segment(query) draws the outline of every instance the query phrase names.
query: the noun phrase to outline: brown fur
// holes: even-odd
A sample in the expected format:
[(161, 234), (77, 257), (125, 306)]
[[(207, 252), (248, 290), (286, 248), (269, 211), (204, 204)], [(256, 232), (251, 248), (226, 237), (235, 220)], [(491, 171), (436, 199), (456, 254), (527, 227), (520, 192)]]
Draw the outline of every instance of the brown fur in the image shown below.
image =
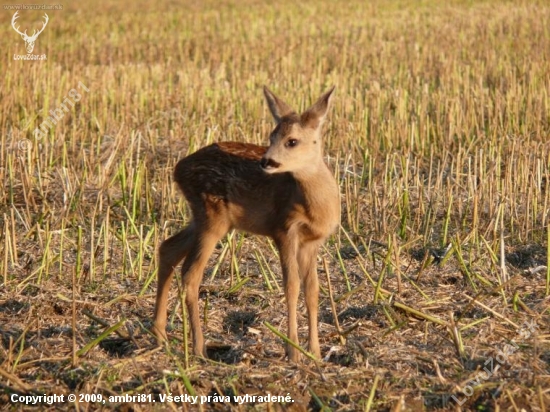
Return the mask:
[[(269, 148), (245, 143), (225, 142), (210, 145), (179, 161), (174, 172), (174, 178), (191, 206), (193, 220), (184, 230), (164, 241), (160, 247), (157, 297), (155, 310), (154, 331), (160, 342), (165, 339), (168, 292), (175, 267), (185, 258), (182, 269), (183, 282), (186, 290), (186, 303), (190, 319), (195, 355), (204, 355), (204, 341), (200, 325), (198, 294), (205, 266), (218, 240), (230, 230), (235, 229), (271, 237), (279, 249), (288, 311), (288, 336), (298, 343), (296, 313), (300, 282), (303, 286), (309, 323), (309, 349), (315, 356), (320, 357), (317, 328), (318, 288), (316, 261), (318, 248), (338, 225), (340, 216), (339, 189), (331, 173), (322, 160), (322, 153), (315, 141), (320, 138), (322, 122), (327, 111), (332, 90), (321, 97), (315, 105), (299, 117), (288, 105), (276, 97), (266, 88), (264, 92), (277, 126), (271, 134)], [(290, 345), (286, 350), (292, 361), (298, 361), (298, 352)], [(298, 139), (297, 148), (290, 148), (285, 145), (289, 138)], [(262, 158), (267, 169), (263, 171), (260, 163)], [(305, 153), (309, 159), (300, 162)]]

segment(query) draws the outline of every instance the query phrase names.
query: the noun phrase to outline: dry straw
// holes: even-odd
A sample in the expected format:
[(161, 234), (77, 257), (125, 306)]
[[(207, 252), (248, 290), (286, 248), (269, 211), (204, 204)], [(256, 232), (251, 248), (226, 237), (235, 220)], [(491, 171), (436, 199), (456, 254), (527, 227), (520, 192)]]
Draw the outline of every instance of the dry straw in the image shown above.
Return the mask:
[[(550, 62), (550, 9), (546, 2), (491, 1), (333, 2), (328, 0), (269, 4), (260, 2), (111, 2), (104, 0), (89, 5), (72, 3), (55, 12), (35, 44), (35, 53), (47, 53), (47, 61), (13, 61), (12, 54), (23, 52), (24, 43), (9, 25), (13, 13), (6, 10), (0, 15), (1, 85), (0, 90), (0, 335), (0, 404), (8, 405), (12, 393), (191, 394), (293, 395), (293, 408), (335, 410), (455, 410), (465, 384), (475, 378), (486, 359), (519, 334), (516, 327), (527, 321), (536, 323), (538, 331), (520, 342), (508, 362), (464, 399), (463, 410), (548, 410), (550, 402), (548, 323), (550, 228)], [(286, 330), (281, 279), (272, 243), (240, 234), (221, 241), (204, 279), (204, 325), (214, 361), (195, 360), (178, 341), (186, 314), (175, 303), (169, 317), (171, 344), (158, 351), (150, 334), (159, 243), (189, 220), (189, 210), (170, 178), (176, 160), (218, 139), (266, 143), (272, 123), (262, 101), (261, 86), (266, 85), (303, 108), (333, 83), (338, 89), (325, 132), (326, 158), (340, 184), (342, 196), (342, 228), (327, 244), (319, 264), (321, 288), (320, 329), (323, 363), (287, 364), (276, 331)], [(89, 90), (37, 141), (32, 133), (79, 83)], [(29, 24), (40, 19), (30, 11), (20, 14)], [(300, 344), (306, 340), (305, 328), (300, 330)], [(181, 298), (174, 286), (173, 304)]]

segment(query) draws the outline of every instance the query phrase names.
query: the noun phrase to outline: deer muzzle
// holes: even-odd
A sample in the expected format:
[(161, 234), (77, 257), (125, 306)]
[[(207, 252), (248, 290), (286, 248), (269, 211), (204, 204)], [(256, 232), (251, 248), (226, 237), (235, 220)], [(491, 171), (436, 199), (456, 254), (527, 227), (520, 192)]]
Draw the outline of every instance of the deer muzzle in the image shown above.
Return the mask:
[(260, 162), (262, 169), (269, 171), (276, 169), (280, 166), (280, 163), (277, 162), (272, 159), (264, 157), (263, 157)]

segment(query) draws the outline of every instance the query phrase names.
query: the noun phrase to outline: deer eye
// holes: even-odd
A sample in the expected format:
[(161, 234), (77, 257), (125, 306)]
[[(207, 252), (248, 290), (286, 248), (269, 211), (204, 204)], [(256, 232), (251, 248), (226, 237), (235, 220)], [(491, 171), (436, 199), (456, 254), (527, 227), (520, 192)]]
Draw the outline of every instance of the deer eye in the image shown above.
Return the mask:
[(290, 139), (285, 143), (285, 147), (294, 147), (298, 144), (298, 140), (294, 139)]

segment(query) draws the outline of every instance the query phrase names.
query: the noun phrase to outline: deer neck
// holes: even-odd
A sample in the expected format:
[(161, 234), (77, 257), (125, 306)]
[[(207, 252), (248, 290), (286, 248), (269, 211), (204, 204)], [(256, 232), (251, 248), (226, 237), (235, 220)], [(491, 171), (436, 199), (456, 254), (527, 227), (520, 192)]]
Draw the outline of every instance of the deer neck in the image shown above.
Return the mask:
[(339, 189), (334, 177), (321, 157), (318, 164), (312, 166), (293, 174), (301, 189), (304, 197), (305, 207), (305, 212), (311, 222), (318, 222), (322, 221), (329, 225), (334, 222), (338, 223), (340, 211)]

